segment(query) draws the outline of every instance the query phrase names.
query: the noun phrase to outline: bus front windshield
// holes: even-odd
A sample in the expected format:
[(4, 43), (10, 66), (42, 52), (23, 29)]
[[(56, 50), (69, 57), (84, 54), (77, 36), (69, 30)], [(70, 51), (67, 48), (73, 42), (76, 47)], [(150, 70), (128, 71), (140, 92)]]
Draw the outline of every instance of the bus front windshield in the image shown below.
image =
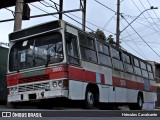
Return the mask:
[(62, 37), (60, 33), (53, 33), (53, 34), (42, 36), (37, 37), (16, 42), (12, 47), (10, 52), (9, 59), (9, 70), (12, 71), (17, 71), (34, 67), (43, 66), (47, 66), (50, 64), (58, 63), (63, 61), (63, 52), (62, 41)]

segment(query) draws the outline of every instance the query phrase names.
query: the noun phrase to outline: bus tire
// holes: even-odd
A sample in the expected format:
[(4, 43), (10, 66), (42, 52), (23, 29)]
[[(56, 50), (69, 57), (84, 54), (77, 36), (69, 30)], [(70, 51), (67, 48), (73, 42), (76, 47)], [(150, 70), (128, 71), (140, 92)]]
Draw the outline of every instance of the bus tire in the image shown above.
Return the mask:
[(94, 94), (91, 90), (87, 89), (86, 91), (85, 98), (85, 107), (86, 109), (90, 109), (94, 108), (95, 104), (95, 98)]
[(142, 110), (143, 104), (143, 99), (141, 95), (138, 95), (136, 106), (137, 110)]
[(143, 104), (143, 99), (142, 95), (138, 94), (137, 101), (138, 102), (134, 104), (130, 104), (129, 106), (130, 110), (142, 110)]

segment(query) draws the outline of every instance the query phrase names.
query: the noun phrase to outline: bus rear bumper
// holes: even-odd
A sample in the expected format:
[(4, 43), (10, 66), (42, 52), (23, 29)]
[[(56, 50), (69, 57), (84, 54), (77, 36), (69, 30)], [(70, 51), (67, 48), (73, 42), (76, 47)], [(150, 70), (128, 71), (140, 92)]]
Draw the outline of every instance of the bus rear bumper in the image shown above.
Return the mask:
[(32, 91), (21, 93), (14, 94), (10, 95), (8, 95), (8, 100), (9, 104), (11, 102), (21, 102), (25, 101), (23, 102), (28, 101), (37, 101), (45, 99), (56, 98), (61, 98), (59, 97), (68, 98), (68, 90), (62, 90), (58, 89), (60, 90), (48, 91), (43, 90), (39, 91)]

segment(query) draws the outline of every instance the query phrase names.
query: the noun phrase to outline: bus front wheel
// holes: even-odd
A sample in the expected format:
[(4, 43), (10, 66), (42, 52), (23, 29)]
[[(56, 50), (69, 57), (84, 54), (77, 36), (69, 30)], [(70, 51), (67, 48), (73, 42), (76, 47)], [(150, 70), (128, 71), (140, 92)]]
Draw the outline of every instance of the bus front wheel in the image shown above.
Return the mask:
[(95, 97), (92, 91), (91, 90), (87, 90), (86, 92), (85, 101), (85, 108), (88, 109), (92, 109), (95, 105)]

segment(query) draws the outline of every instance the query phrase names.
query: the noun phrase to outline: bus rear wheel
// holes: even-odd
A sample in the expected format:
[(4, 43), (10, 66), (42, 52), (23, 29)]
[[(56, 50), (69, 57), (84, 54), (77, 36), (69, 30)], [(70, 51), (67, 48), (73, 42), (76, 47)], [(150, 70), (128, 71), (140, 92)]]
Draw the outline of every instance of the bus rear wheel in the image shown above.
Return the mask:
[(128, 107), (132, 110), (142, 110), (143, 104), (143, 99), (142, 95), (138, 95), (137, 99), (137, 103), (133, 104), (132, 104)]
[(141, 110), (143, 106), (143, 100), (142, 96), (139, 95), (138, 98), (136, 106), (138, 110)]
[(86, 91), (85, 102), (85, 107), (86, 109), (90, 109), (94, 108), (95, 104), (95, 97), (92, 91), (88, 90)]

